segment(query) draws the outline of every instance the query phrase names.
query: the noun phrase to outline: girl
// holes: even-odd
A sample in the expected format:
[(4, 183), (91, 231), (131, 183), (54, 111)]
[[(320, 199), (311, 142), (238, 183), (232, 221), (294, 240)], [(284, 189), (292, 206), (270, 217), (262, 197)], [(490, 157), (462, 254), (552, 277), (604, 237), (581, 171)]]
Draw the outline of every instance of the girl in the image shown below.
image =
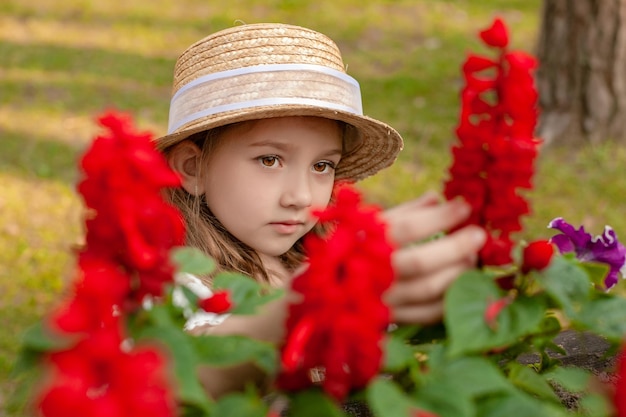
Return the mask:
[[(306, 268), (301, 238), (317, 229), (309, 210), (326, 207), (336, 180), (360, 180), (392, 164), (403, 145), (401, 136), (388, 125), (363, 115), (358, 82), (346, 74), (339, 50), (331, 39), (307, 28), (278, 24), (256, 24), (239, 26), (216, 33), (192, 45), (181, 55), (176, 64), (168, 134), (156, 141), (173, 169), (180, 173), (184, 187), (171, 192), (171, 200), (184, 214), (188, 232), (188, 244), (202, 249), (215, 259), (221, 270), (233, 270), (287, 289), (298, 268)], [(384, 215), (390, 238), (398, 248), (392, 257), (396, 281), (385, 297), (397, 323), (432, 323), (441, 319), (443, 294), (451, 282), (474, 263), (477, 252), (485, 241), (484, 231), (474, 226), (464, 227), (439, 239), (418, 245), (413, 244), (442, 231), (453, 229), (465, 220), (471, 210), (463, 201), (441, 202), (434, 193), (385, 211)], [(269, 304), (257, 315), (224, 317), (190, 325), (192, 333), (239, 334), (281, 344), (289, 295)], [(226, 369), (201, 369), (201, 379), (213, 397), (242, 388), (248, 381), (260, 381), (262, 377), (253, 365)], [(198, 286), (199, 282), (192, 277), (189, 284)], [(211, 283), (203, 282), (206, 291)]]

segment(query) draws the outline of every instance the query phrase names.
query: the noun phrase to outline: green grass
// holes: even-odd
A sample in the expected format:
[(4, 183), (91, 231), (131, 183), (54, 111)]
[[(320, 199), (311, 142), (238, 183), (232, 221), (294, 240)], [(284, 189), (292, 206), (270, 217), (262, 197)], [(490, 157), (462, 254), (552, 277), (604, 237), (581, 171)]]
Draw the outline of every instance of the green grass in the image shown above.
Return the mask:
[[(459, 66), (469, 51), (485, 52), (476, 39), (476, 32), (488, 24), (495, 14), (503, 16), (511, 27), (514, 47), (532, 52), (537, 36), (540, 0), (497, 0), (473, 1), (395, 0), (364, 2), (360, 0), (232, 0), (228, 2), (144, 0), (95, 2), (84, 0), (7, 0), (0, 3), (0, 180), (0, 397), (0, 415), (23, 415), (23, 411), (6, 406), (15, 394), (15, 381), (9, 374), (15, 360), (23, 330), (45, 315), (58, 301), (72, 274), (72, 248), (82, 240), (82, 204), (75, 191), (77, 160), (97, 130), (92, 118), (101, 111), (112, 106), (132, 113), (140, 127), (162, 134), (166, 127), (171, 75), (175, 59), (189, 44), (214, 31), (231, 26), (237, 22), (277, 21), (304, 25), (321, 31), (338, 41), (350, 73), (361, 82), (366, 114), (387, 121), (403, 134), (407, 146), (395, 166), (361, 184), (370, 200), (386, 206), (417, 196), (429, 188), (440, 191), (450, 160), (448, 149), (453, 142), (461, 83)], [(524, 238), (547, 237), (546, 223), (558, 215), (576, 223), (583, 223), (596, 234), (607, 224), (611, 224), (619, 235), (626, 236), (626, 203), (621, 197), (626, 186), (626, 177), (621, 173), (626, 162), (626, 151), (614, 144), (545, 149), (539, 161), (535, 190), (530, 194), (535, 214), (525, 220)]]

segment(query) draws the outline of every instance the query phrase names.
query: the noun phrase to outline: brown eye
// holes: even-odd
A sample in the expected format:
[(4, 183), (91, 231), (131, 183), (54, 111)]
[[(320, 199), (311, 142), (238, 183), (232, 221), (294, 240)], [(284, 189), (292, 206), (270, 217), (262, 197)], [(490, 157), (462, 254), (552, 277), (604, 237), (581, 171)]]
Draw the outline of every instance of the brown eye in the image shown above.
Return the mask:
[(263, 156), (265, 157), (260, 157), (259, 159), (263, 166), (268, 167), (273, 167), (277, 164), (278, 160), (279, 159), (275, 156)]
[(334, 165), (332, 163), (325, 161), (321, 161), (313, 165), (313, 168), (315, 172), (322, 173), (326, 172), (331, 169), (334, 169)]

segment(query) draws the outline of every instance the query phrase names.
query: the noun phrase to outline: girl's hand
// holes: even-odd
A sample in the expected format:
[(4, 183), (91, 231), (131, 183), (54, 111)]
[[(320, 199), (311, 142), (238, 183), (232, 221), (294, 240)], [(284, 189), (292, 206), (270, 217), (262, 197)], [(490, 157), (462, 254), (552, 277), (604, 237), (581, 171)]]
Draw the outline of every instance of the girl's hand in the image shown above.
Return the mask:
[(402, 204), (383, 213), (383, 217), (389, 228), (390, 238), (397, 247), (392, 256), (392, 264), (396, 273), (395, 282), (385, 295), (386, 301), (392, 311), (392, 320), (398, 323), (431, 324), (441, 320), (443, 315), (443, 297), (446, 290), (450, 285), (462, 272), (475, 266), (478, 252), (485, 242), (486, 234), (483, 229), (477, 226), (467, 226), (441, 237), (419, 244), (415, 244), (458, 225), (470, 215), (470, 206), (460, 200), (441, 202), (437, 194), (429, 193), (418, 199)]

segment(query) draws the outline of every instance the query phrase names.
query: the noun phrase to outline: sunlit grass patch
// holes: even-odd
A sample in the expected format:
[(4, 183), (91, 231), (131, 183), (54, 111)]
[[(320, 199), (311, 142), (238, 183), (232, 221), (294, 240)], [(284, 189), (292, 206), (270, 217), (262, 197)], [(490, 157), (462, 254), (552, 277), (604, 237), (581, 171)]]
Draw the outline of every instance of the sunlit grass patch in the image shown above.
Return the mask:
[(543, 151), (535, 178), (536, 190), (533, 194), (532, 202), (535, 213), (529, 222), (536, 231), (540, 230), (540, 221), (544, 226), (555, 217), (561, 216), (573, 224), (584, 224), (588, 231), (595, 235), (601, 233), (605, 225), (610, 225), (615, 229), (622, 242), (626, 242), (626, 201), (623, 197), (626, 189), (626, 177), (624, 173), (624, 164), (626, 160), (626, 150), (622, 144), (610, 142), (596, 145), (589, 144), (576, 148), (548, 148)]
[(0, 399), (12, 396), (16, 387), (9, 376), (15, 362), (23, 331), (42, 317), (56, 304), (67, 285), (73, 266), (73, 248), (81, 242), (81, 212), (79, 199), (71, 187), (62, 181), (54, 180), (42, 180), (32, 176), (25, 176), (0, 172), (0, 183), (2, 187), (0, 198), (0, 331)]

